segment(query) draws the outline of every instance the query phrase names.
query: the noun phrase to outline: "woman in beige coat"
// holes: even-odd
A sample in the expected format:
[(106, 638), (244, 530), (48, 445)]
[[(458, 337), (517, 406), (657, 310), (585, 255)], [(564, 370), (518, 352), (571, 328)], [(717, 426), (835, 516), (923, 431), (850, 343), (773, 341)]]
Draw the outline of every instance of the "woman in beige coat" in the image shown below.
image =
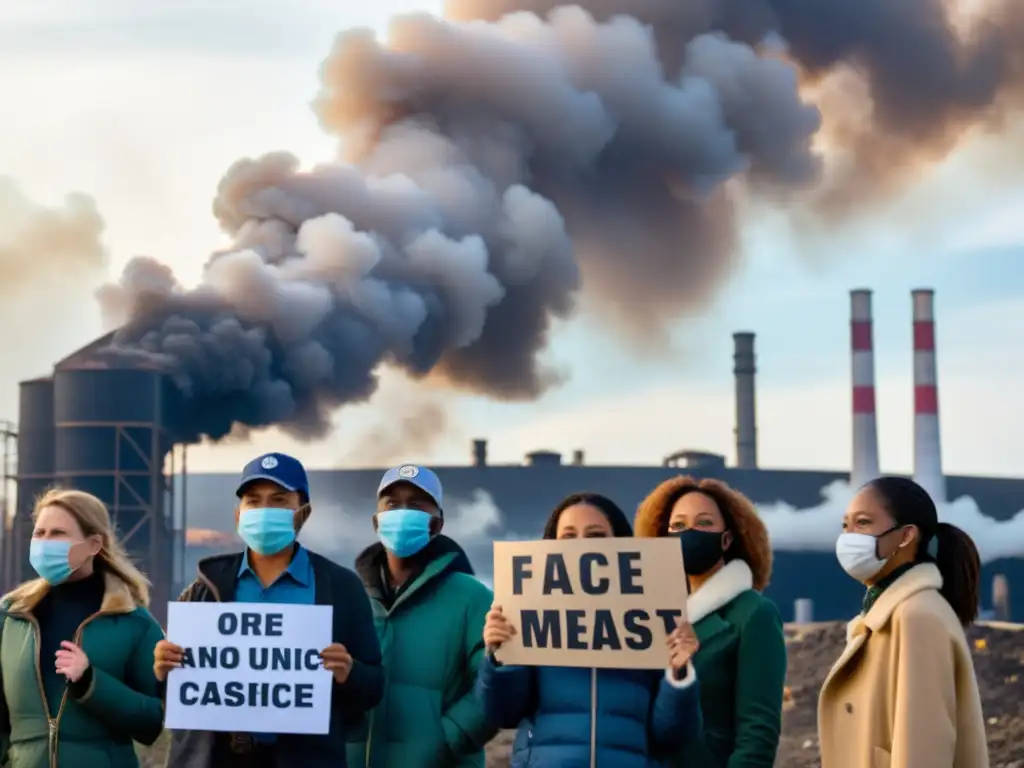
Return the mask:
[(864, 486), (852, 501), (843, 519), (843, 531), (837, 543), (837, 557), (848, 574), (868, 586), (863, 612), (848, 625), (847, 646), (829, 674), (820, 692), (818, 715), (822, 768), (988, 768), (989, 762), (980, 698), (964, 628), (977, 617), (980, 559), (974, 543), (966, 533), (952, 525), (938, 522), (935, 504), (920, 486), (906, 478), (882, 477)]

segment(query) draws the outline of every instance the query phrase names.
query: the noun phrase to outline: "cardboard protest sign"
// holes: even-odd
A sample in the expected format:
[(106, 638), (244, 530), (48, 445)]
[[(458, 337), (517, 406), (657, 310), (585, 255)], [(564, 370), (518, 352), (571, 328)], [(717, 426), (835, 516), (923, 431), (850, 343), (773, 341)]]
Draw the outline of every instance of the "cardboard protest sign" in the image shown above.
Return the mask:
[(495, 653), (501, 663), (546, 666), (658, 669), (668, 666), (667, 636), (685, 616), (687, 589), (679, 539), (585, 538), (581, 539), (494, 542), (494, 600), (518, 632)]
[(275, 604), (170, 602), (168, 613), (168, 639), (186, 649), (182, 667), (169, 672), (167, 683), (165, 728), (173, 729), (259, 733), (328, 734), (333, 675), (322, 667), (319, 653), (331, 644), (333, 607)]

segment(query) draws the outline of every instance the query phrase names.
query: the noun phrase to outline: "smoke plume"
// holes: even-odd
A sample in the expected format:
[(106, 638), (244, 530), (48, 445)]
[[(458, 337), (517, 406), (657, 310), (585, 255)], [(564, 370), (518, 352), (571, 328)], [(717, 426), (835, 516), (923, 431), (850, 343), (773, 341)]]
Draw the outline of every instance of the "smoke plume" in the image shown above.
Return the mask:
[[(293, 156), (282, 152), (240, 161), (228, 170), (217, 192), (213, 211), (235, 245), (211, 258), (202, 287), (184, 291), (163, 265), (137, 259), (103, 296), (108, 309), (126, 318), (110, 355), (162, 365), (179, 385), (191, 416), (186, 432), (219, 438), (236, 422), (255, 427), (278, 424), (300, 438), (325, 434), (333, 408), (370, 398), (381, 364), (499, 399), (534, 398), (561, 377), (538, 361), (554, 320), (572, 313), (581, 285), (606, 317), (651, 344), (664, 339), (669, 320), (705, 308), (738, 260), (733, 203), (738, 186), (766, 202), (811, 199), (834, 211), (882, 193), (921, 161), (941, 156), (973, 124), (993, 124), (1020, 93), (1022, 12), (999, 8), (958, 36), (941, 0), (841, 0), (820, 4), (782, 0), (597, 0), (566, 8), (541, 0), (451, 0), (446, 20), (414, 14), (394, 19), (386, 44), (364, 29), (341, 33), (323, 67), (315, 111), (323, 127), (338, 136), (342, 161), (302, 172)], [(799, 93), (800, 78), (824, 84), (829, 73), (855, 67), (873, 111), (831, 126), (853, 160), (827, 171), (812, 146), (823, 114)]]
[(101, 240), (104, 224), (91, 198), (81, 194), (69, 194), (61, 207), (45, 207), (30, 200), (13, 180), (0, 176), (0, 294), (6, 300), (25, 297), (26, 291), (34, 291), (45, 287), (60, 290), (84, 277), (91, 278), (101, 274), (106, 265), (106, 252)]
[[(843, 213), (853, 206), (883, 202), (930, 163), (944, 158), (977, 128), (999, 131), (1007, 117), (1024, 103), (1024, 4), (1016, 0), (836, 0), (818, 3), (805, 0), (633, 0), (585, 0), (581, 3), (601, 22), (624, 12), (653, 28), (661, 63), (669, 73), (678, 71), (688, 58), (688, 48), (697, 36), (718, 30), (747, 45), (774, 38), (785, 42), (787, 58), (797, 64), (805, 85), (814, 86), (816, 101), (822, 108), (834, 166), (810, 198), (820, 212)], [(557, 0), (445, 0), (445, 15), (453, 19), (491, 21), (521, 9), (544, 15), (563, 3)], [(770, 141), (777, 128), (750, 109), (746, 119), (757, 121), (759, 138)]]
[(341, 466), (382, 466), (394, 461), (399, 457), (412, 455), (428, 455), (443, 439), (451, 440), (453, 430), (446, 413), (446, 404), (440, 398), (424, 393), (402, 397), (395, 394), (382, 392), (375, 398), (374, 405), (375, 422), (372, 427), (351, 437), (346, 437), (345, 444), (349, 447), (340, 458)]
[[(773, 548), (784, 551), (831, 551), (841, 530), (842, 516), (857, 490), (841, 480), (823, 489), (824, 502), (817, 507), (800, 510), (785, 503), (759, 506), (759, 513), (769, 530)], [(1010, 520), (998, 520), (984, 514), (972, 498), (962, 497), (955, 500), (938, 505), (939, 519), (963, 529), (974, 540), (983, 562), (1007, 558), (1024, 556), (1024, 509)]]

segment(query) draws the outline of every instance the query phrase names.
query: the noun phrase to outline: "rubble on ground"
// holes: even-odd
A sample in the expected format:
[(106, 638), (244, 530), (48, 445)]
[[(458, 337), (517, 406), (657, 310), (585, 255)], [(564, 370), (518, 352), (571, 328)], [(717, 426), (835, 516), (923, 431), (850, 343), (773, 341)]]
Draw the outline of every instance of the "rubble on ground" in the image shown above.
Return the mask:
[[(969, 634), (987, 725), (991, 768), (1024, 768), (1024, 627), (983, 625), (970, 628)], [(789, 671), (784, 699), (783, 736), (776, 764), (788, 768), (820, 768), (817, 739), (816, 712), (818, 693), (826, 675), (845, 645), (845, 624), (833, 623), (786, 629), (789, 649)], [(488, 747), (487, 768), (508, 768), (511, 732), (499, 734)]]
[[(1011, 625), (983, 625), (971, 628), (969, 634), (987, 725), (991, 768), (1024, 768), (1024, 627)], [(838, 623), (788, 628), (789, 670), (784, 705), (784, 730), (776, 765), (788, 768), (820, 768), (816, 727), (816, 709), (818, 692), (832, 664), (842, 651), (845, 641), (845, 625)], [(488, 746), (487, 768), (508, 768), (512, 732), (502, 732)], [(143, 768), (162, 766), (165, 737), (152, 749), (140, 750)]]

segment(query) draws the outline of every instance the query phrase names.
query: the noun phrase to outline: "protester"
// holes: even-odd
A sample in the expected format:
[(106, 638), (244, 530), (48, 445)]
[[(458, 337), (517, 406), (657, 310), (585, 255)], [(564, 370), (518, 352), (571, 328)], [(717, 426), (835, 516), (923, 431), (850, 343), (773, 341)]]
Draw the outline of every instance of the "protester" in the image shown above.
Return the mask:
[(0, 696), (0, 764), (9, 768), (51, 768), (59, 766), (105, 766), (109, 768), (138, 768), (133, 740), (150, 746), (162, 732), (163, 709), (157, 683), (149, 661), (163, 631), (148, 610), (149, 582), (132, 564), (116, 538), (108, 510), (100, 499), (78, 490), (52, 490), (36, 503), (29, 561), (40, 578), (26, 582), (2, 598)]
[(704, 727), (703, 738), (690, 742), (671, 764), (687, 768), (771, 768), (775, 762), (781, 731), (781, 714), (787, 664), (785, 640), (781, 618), (775, 604), (760, 594), (770, 579), (772, 556), (767, 530), (749, 499), (717, 480), (677, 477), (660, 484), (641, 504), (635, 517), (638, 537), (676, 536), (680, 539), (690, 594), (687, 604), (688, 616), (701, 643), (693, 662), (701, 682), (701, 703)]
[[(294, 458), (277, 452), (258, 457), (244, 467), (237, 490), (239, 501), (234, 513), (237, 531), (247, 548), (242, 552), (205, 558), (198, 564), (198, 577), (180, 596), (178, 601), (326, 605), (333, 606), (332, 644), (321, 652), (324, 667), (333, 673), (335, 683), (331, 701), (330, 728), (328, 735), (266, 734), (172, 731), (167, 768), (346, 768), (345, 745), (349, 730), (358, 725), (364, 714), (380, 701), (384, 684), (379, 643), (375, 632), (369, 602), (357, 575), (295, 542), (298, 534), (311, 512), (308, 480), (302, 464)], [(181, 665), (183, 648), (169, 641), (161, 641), (154, 653), (154, 670), (158, 679), (165, 682), (168, 671)]]
[[(670, 636), (666, 656), (668, 670), (592, 669), (564, 667), (533, 667), (500, 665), (493, 653), (517, 631), (504, 616), (497, 604), (489, 613), (483, 636), (489, 650), (480, 668), (478, 691), (490, 720), (502, 728), (518, 728), (512, 752), (511, 768), (647, 768), (661, 764), (660, 758), (673, 753), (700, 731), (699, 686), (690, 658), (698, 645), (689, 624), (680, 625)], [(613, 501), (597, 494), (586, 493), (569, 496), (556, 507), (545, 526), (544, 539), (628, 537), (633, 534), (626, 516)]]
[(435, 473), (424, 467), (406, 465), (387, 470), (380, 483), (373, 525), (379, 540), (359, 555), (355, 565), (370, 595), (382, 647), (387, 680), (383, 700), (369, 718), (369, 732), (349, 746), (349, 765), (370, 768), (484, 768), (484, 747), (497, 730), (485, 721), (483, 710), (473, 693), (477, 670), (485, 651), (481, 633), (493, 593), (475, 577), (466, 554), (454, 541), (440, 534), (444, 524), (442, 484)]
[(861, 768), (868, 765), (900, 768), (987, 768), (989, 761), (984, 720), (971, 655), (964, 631), (978, 613), (980, 558), (971, 537), (955, 526), (938, 521), (936, 506), (923, 487), (906, 478), (882, 477), (865, 485), (852, 500), (844, 516), (836, 551), (840, 563), (850, 576), (868, 586), (861, 614), (848, 625), (848, 644), (822, 686), (818, 711), (822, 768)]

